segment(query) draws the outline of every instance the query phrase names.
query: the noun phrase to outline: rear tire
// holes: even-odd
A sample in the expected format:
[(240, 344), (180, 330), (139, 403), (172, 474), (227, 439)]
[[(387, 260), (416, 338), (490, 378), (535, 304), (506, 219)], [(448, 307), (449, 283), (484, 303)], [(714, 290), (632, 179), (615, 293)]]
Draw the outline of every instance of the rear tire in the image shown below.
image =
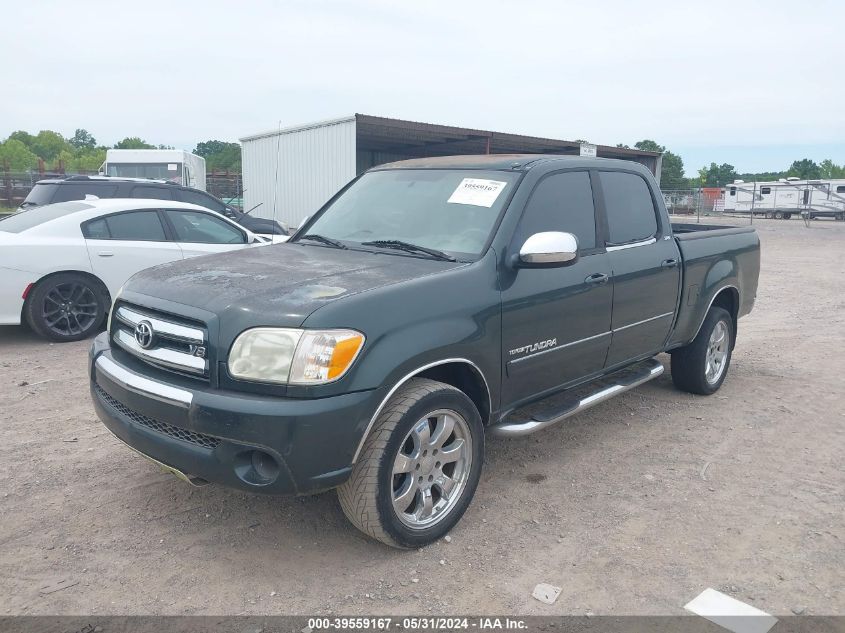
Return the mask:
[(349, 479), (338, 488), (338, 497), (343, 511), (354, 526), (369, 536), (393, 547), (412, 548), (425, 546), (444, 536), (460, 519), (473, 498), (481, 473), (484, 450), (484, 432), (482, 420), (473, 402), (461, 391), (441, 382), (417, 378), (409, 381), (396, 392), (381, 412), (367, 438)]
[(671, 372), (674, 385), (680, 390), (701, 395), (710, 395), (719, 389), (727, 376), (732, 353), (735, 329), (732, 317), (724, 308), (712, 307), (708, 313), (695, 339), (688, 345), (671, 352)]
[(43, 279), (31, 290), (24, 307), (24, 317), (33, 331), (49, 340), (59, 342), (77, 341), (88, 337), (98, 331), (104, 321), (109, 305), (108, 291), (98, 279), (76, 273), (60, 273)]

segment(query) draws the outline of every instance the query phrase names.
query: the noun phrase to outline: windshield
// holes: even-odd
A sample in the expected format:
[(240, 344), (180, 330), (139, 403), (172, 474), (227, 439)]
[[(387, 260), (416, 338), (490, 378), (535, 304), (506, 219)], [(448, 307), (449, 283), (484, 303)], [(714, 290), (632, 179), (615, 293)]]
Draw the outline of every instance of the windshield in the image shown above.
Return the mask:
[(0, 232), (19, 233), (74, 212), (92, 208), (92, 205), (81, 202), (66, 202), (64, 203), (46, 205), (14, 214), (0, 220)]
[(399, 169), (370, 172), (361, 177), (304, 230), (301, 239), (306, 235), (316, 235), (343, 243), (354, 248), (356, 244), (380, 241), (400, 241), (465, 257), (480, 255), (519, 175), (513, 172), (465, 170), (415, 170)]
[(174, 182), (181, 183), (182, 177), (182, 163), (139, 163), (135, 164), (125, 163), (107, 163), (107, 175), (112, 176), (130, 178), (138, 178), (168, 180)]

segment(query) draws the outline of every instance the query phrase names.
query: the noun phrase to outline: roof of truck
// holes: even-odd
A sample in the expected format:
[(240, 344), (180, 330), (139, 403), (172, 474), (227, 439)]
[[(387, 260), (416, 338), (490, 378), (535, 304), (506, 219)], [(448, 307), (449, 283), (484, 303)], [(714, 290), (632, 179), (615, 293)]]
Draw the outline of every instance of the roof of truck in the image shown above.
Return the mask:
[(557, 162), (565, 163), (572, 167), (621, 167), (630, 169), (632, 165), (645, 169), (642, 165), (633, 161), (615, 159), (547, 154), (491, 154), (487, 155), (461, 155), (438, 157), (417, 158), (384, 164), (372, 168), (373, 171), (387, 169), (479, 169), (524, 171), (536, 165)]

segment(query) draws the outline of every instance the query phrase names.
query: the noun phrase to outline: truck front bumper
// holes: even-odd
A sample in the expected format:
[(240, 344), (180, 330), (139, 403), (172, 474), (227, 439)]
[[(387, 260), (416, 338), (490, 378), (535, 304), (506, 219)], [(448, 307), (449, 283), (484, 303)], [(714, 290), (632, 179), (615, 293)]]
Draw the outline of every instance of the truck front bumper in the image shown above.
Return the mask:
[(309, 494), (336, 487), (348, 479), (354, 454), (372, 413), (378, 405), (376, 391), (364, 391), (317, 399), (296, 399), (262, 396), (176, 383), (170, 384), (146, 376), (121, 364), (114, 356), (105, 333), (96, 338), (90, 352), (89, 367), (91, 397), (98, 415), (107, 428), (119, 439), (138, 452), (192, 483), (212, 482), (243, 490), (269, 494)]

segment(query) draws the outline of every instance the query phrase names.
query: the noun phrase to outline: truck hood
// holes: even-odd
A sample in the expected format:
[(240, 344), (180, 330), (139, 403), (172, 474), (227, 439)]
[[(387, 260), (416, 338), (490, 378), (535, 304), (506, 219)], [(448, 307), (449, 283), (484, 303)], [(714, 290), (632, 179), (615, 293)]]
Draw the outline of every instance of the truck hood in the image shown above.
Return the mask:
[(230, 253), (203, 256), (162, 265), (142, 271), (131, 278), (123, 288), (126, 295), (143, 295), (150, 300), (142, 302), (154, 308), (177, 305), (190, 306), (213, 314), (222, 321), (241, 329), (263, 325), (298, 327), (316, 308), (351, 295), (452, 269), (465, 264), (382, 253), (336, 249), (312, 245), (282, 243), (270, 246), (263, 246)]

